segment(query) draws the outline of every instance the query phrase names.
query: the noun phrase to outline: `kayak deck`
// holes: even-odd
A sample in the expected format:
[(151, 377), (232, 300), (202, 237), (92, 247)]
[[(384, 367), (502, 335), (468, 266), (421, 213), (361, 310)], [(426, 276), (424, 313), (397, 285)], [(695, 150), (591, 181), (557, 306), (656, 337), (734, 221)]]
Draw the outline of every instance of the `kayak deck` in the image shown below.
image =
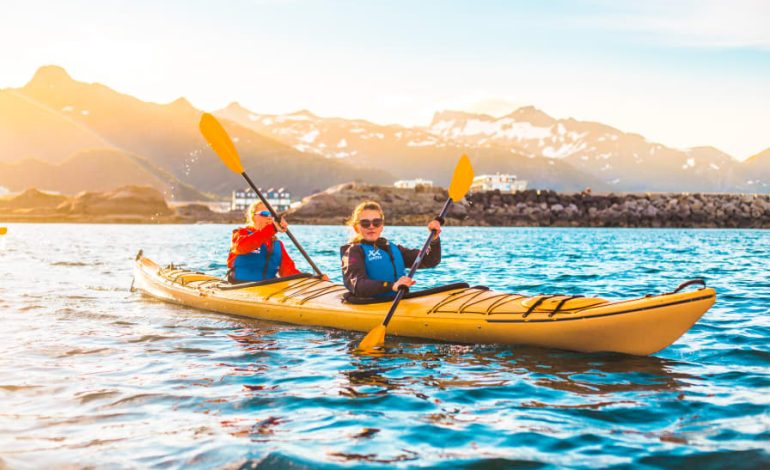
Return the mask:
[[(656, 295), (616, 302), (594, 297), (559, 295), (526, 296), (496, 292), (482, 286), (471, 287), (466, 284), (455, 284), (414, 294), (402, 301), (388, 328), (388, 334), (468, 344), (521, 344), (588, 352), (606, 351), (640, 355), (652, 354), (670, 345), (685, 333), (716, 302), (715, 290), (704, 286), (696, 290)], [(319, 326), (355, 331), (367, 332), (380, 323), (389, 307), (389, 302), (363, 303), (343, 298), (347, 291), (344, 286), (305, 275), (259, 283), (230, 284), (217, 277), (169, 266), (165, 268), (139, 254), (134, 269), (134, 284), (137, 289), (158, 299), (205, 310), (291, 324)]]

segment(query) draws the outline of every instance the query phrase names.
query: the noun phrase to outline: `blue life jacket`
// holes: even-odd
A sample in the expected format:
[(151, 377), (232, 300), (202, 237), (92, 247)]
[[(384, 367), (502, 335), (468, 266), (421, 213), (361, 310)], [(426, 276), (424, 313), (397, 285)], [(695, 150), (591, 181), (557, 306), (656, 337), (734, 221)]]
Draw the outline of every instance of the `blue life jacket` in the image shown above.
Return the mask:
[(281, 262), (282, 255), (281, 242), (275, 238), (269, 251), (268, 244), (264, 244), (255, 250), (247, 254), (239, 255), (235, 258), (233, 265), (233, 276), (236, 281), (258, 281), (276, 278)]
[[(365, 267), (367, 275), (370, 279), (392, 282), (407, 274), (403, 257), (397, 246), (389, 243), (386, 248), (380, 248), (368, 243), (361, 243), (360, 245), (364, 254)], [(375, 296), (384, 298), (391, 297), (395, 297), (395, 292), (389, 292)]]

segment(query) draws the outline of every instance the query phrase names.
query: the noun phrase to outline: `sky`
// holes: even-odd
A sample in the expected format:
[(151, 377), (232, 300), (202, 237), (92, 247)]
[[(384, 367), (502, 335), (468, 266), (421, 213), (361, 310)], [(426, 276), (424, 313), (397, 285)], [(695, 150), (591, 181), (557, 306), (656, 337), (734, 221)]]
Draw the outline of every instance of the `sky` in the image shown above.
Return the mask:
[(212, 112), (234, 101), (257, 113), (286, 113), (305, 109), (324, 117), (362, 118), (381, 124), (428, 125), (437, 110), (461, 110), (502, 116), (522, 106), (533, 105), (554, 117), (597, 121), (678, 149), (710, 144), (741, 160), (770, 148), (770, 0), (655, 0), (640, 1), (581, 0), (567, 1), (479, 0), (95, 0), (0, 0), (0, 88), (23, 86), (41, 65), (62, 65), (75, 80), (103, 84), (146, 101), (165, 103), (184, 95), (196, 107)]

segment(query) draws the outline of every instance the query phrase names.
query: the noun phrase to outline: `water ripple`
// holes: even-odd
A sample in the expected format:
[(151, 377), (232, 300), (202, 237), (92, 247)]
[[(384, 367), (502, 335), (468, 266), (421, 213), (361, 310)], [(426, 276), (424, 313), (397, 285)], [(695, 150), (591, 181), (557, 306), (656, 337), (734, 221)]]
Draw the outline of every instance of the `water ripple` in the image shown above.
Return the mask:
[[(361, 334), (275, 324), (202, 312), (129, 293), (132, 256), (141, 248), (159, 262), (183, 262), (194, 269), (224, 274), (229, 226), (189, 226), (15, 225), (0, 252), (0, 319), (0, 467), (37, 468), (65, 464), (86, 467), (388, 468), (392, 466), (438, 468), (611, 468), (650, 467), (759, 468), (770, 466), (770, 311), (769, 232), (745, 230), (656, 230), (447, 228), (443, 236), (444, 261), (438, 268), (418, 274), (419, 286), (428, 287), (459, 280), (521, 294), (568, 293), (622, 298), (669, 291), (686, 279), (704, 277), (719, 293), (717, 304), (680, 341), (653, 357), (573, 353), (536, 348), (454, 345), (415, 340), (392, 341), (380, 356), (360, 356), (353, 353)], [(338, 249), (348, 232), (338, 227), (294, 227), (298, 239), (335, 281), (340, 282)], [(391, 238), (415, 247), (423, 242), (424, 228), (388, 228)], [(301, 256), (289, 245), (290, 254), (302, 266)]]

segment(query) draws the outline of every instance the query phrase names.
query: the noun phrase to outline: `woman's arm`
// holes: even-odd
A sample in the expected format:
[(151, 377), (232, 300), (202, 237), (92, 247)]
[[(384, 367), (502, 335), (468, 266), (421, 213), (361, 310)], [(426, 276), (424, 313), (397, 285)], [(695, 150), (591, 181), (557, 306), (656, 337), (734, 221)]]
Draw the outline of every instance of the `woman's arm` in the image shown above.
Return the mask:
[(250, 233), (247, 228), (242, 228), (233, 232), (231, 248), (232, 252), (239, 255), (249, 253), (260, 247), (262, 245), (270, 242), (275, 234), (276, 230), (275, 225), (271, 224), (266, 226), (261, 230)]

